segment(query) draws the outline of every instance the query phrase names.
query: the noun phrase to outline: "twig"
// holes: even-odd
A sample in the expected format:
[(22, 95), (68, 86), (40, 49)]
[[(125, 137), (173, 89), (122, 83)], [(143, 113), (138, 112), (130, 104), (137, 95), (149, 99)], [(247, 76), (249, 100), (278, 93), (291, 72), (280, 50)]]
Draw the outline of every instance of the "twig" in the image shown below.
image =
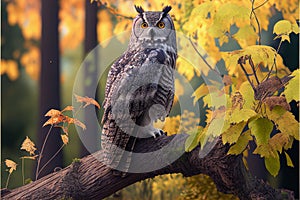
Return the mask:
[(276, 51), (274, 58), (274, 61), (272, 66), (270, 70), (265, 79), (268, 79), (269, 78), (274, 67), (275, 67), (275, 71), (276, 75), (277, 73), (276, 58), (278, 54), (280, 48), (282, 44), (282, 40), (280, 40), (279, 44)]
[(217, 71), (214, 69), (213, 68), (206, 60), (201, 54), (196, 47), (194, 43), (191, 39), (192, 38), (188, 38), (190, 42), (192, 45), (192, 46), (196, 52), (201, 58), (209, 68), (211, 70), (217, 74), (217, 75), (221, 77), (221, 74)]
[(253, 72), (253, 74), (256, 80), (257, 84), (259, 84), (260, 83), (257, 76), (253, 61), (252, 60), (251, 55), (247, 57), (249, 61), (249, 63)]
[(239, 57), (238, 63), (241, 67), (246, 76), (247, 79), (254, 91), (255, 91), (255, 88), (249, 77), (249, 76), (243, 65), (242, 59), (244, 58), (242, 56), (240, 59)]
[(36, 170), (36, 174), (35, 179), (37, 180), (38, 177), (40, 164), (42, 156), (45, 146), (46, 143), (51, 131), (53, 127), (53, 125), (51, 125), (50, 129), (49, 129), (45, 139), (43, 143), (41, 151), (39, 155), (37, 166)]
[(250, 1), (252, 2), (252, 6), (250, 16), (250, 20), (252, 16), (252, 14), (253, 14), (255, 18), (258, 28), (258, 36), (259, 36), (258, 40), (258, 44), (261, 45), (261, 30), (259, 21), (255, 12), (253, 11), (263, 5), (265, 2), (261, 5), (255, 8), (254, 9), (254, 4), (255, 0)]

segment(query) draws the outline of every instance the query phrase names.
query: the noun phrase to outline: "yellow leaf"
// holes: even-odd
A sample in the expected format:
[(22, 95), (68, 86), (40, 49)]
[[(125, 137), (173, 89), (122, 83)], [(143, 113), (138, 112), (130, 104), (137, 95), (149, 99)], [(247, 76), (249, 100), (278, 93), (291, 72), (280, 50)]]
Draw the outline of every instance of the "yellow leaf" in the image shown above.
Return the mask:
[(230, 144), (236, 143), (240, 135), (241, 135), (244, 128), (246, 124), (246, 122), (243, 122), (239, 123), (235, 125), (233, 125), (229, 128), (222, 134), (222, 138), (223, 144), (229, 143)]
[(253, 89), (248, 81), (244, 82), (243, 82), (239, 89), (239, 91), (242, 95), (244, 100), (243, 108), (247, 108), (249, 109), (253, 108), (255, 100), (254, 99), (254, 93)]
[(242, 48), (244, 48), (251, 45), (255, 45), (257, 39), (257, 35), (253, 28), (254, 27), (250, 25), (246, 25), (242, 27), (241, 27), (236, 34), (233, 35), (233, 39), (234, 37), (238, 42)]
[(299, 102), (300, 98), (299, 89), (299, 83), (300, 70), (298, 69), (294, 71), (293, 72), (290, 76), (294, 76), (288, 83), (285, 87), (284, 94), (286, 98), (287, 102), (291, 102), (292, 100), (296, 100), (294, 101)]
[(294, 167), (293, 163), (289, 155), (285, 152), (284, 152), (286, 157), (287, 165), (287, 166)]
[(281, 20), (279, 21), (274, 25), (273, 32), (274, 33), (277, 35), (289, 35), (292, 31), (292, 23), (290, 21), (286, 20)]
[(21, 59), (21, 63), (25, 68), (26, 73), (34, 80), (38, 80), (40, 72), (40, 49), (35, 46), (30, 46), (30, 47), (27, 52), (22, 55)]
[(23, 142), (21, 146), (21, 150), (25, 150), (26, 151), (31, 155), (35, 155), (36, 148), (34, 143), (30, 140), (28, 136), (26, 136), (26, 138)]
[(9, 79), (13, 81), (17, 79), (19, 76), (19, 71), (18, 66), (16, 62), (12, 60), (2, 60), (1, 58), (1, 75), (6, 73)]
[(196, 70), (192, 64), (185, 59), (181, 57), (178, 57), (177, 62), (177, 69), (178, 73), (186, 77), (189, 82), (195, 75), (195, 72)]
[[(129, 31), (131, 27), (132, 22), (130, 22), (132, 21), (127, 19), (123, 19), (117, 23), (113, 31), (113, 34), (116, 35), (117, 35), (118, 40), (123, 43), (128, 40), (129, 36)], [(122, 33), (127, 32), (124, 34)]]
[(61, 138), (62, 140), (64, 145), (68, 144), (69, 140), (68, 136), (63, 134), (62, 136), (61, 134)]
[(16, 170), (17, 165), (14, 161), (7, 159), (5, 161), (6, 166), (9, 168), (9, 172), (10, 174), (15, 170)]
[(203, 85), (200, 85), (192, 95), (192, 97), (194, 97), (193, 103), (196, 104), (197, 101), (202, 97), (206, 95), (209, 91), (208, 92), (208, 88), (205, 84), (201, 84)]
[(99, 13), (98, 11), (98, 21), (99, 21), (97, 25), (98, 40), (103, 47), (106, 47), (109, 42), (109, 41), (113, 34), (113, 26), (112, 22), (111, 15), (107, 9), (101, 9)]
[(254, 110), (250, 109), (244, 109), (238, 110), (240, 109), (235, 109), (232, 113), (229, 119), (230, 121), (230, 123), (239, 123), (243, 121), (247, 122), (250, 118), (257, 116), (257, 114)]
[(252, 140), (252, 138), (250, 134), (250, 131), (248, 130), (246, 131), (240, 135), (236, 143), (230, 147), (229, 152), (228, 150), (228, 154), (230, 154), (237, 155), (242, 153), (246, 148), (250, 140)]

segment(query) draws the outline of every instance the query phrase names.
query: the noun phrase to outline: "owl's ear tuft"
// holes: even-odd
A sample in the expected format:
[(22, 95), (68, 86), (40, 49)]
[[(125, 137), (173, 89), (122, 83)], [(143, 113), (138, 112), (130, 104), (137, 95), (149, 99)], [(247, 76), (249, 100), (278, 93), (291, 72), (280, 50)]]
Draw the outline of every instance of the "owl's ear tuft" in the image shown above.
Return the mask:
[(135, 8), (137, 12), (138, 12), (141, 16), (144, 11), (144, 9), (140, 6), (136, 6), (135, 4)]
[(162, 11), (163, 13), (163, 17), (166, 17), (168, 13), (172, 8), (171, 6), (165, 6)]

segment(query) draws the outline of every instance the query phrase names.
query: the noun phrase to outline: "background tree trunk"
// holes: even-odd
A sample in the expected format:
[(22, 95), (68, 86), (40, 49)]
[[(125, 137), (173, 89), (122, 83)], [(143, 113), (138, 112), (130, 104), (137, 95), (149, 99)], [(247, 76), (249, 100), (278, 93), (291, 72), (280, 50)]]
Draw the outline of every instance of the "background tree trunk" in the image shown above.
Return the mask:
[[(97, 34), (97, 25), (98, 21), (97, 18), (97, 13), (98, 9), (97, 2), (90, 3), (90, 0), (85, 0), (85, 27), (84, 50), (84, 56), (86, 57), (90, 51), (91, 51), (96, 47), (98, 43)], [(82, 111), (84, 112), (83, 116), (85, 125), (89, 128), (85, 132), (84, 130), (80, 137), (83, 142), (81, 146), (81, 151), (80, 153), (82, 157), (87, 155), (98, 150), (100, 143), (98, 135), (98, 124), (93, 120), (89, 120), (89, 112), (96, 112), (94, 106), (89, 106), (91, 107), (87, 107)], [(83, 85), (83, 92), (82, 96), (97, 97), (97, 94), (92, 94), (92, 87), (98, 84), (98, 80), (96, 79), (97, 69), (98, 58), (96, 50), (94, 50), (93, 57), (93, 61), (84, 63), (85, 67), (82, 81)], [(88, 144), (88, 149), (84, 146)]]
[[(47, 111), (52, 108), (56, 109), (60, 109), (60, 92), (59, 47), (58, 25), (59, 23), (58, 15), (59, 7), (59, 1), (47, 0), (42, 0), (41, 9), (42, 26), (41, 47), (41, 70), (40, 74), (39, 105), (39, 110), (40, 122), (37, 135), (38, 135), (38, 148), (40, 151), (50, 126), (42, 128), (42, 126), (47, 119), (44, 116)], [(48, 137), (47, 143), (45, 146), (44, 152), (41, 159), (40, 168), (58, 151), (62, 144), (59, 130), (55, 128), (51, 132), (50, 137)], [(62, 167), (62, 151), (44, 168), (44, 170), (40, 173), (39, 178), (44, 176), (54, 171), (55, 167)]]

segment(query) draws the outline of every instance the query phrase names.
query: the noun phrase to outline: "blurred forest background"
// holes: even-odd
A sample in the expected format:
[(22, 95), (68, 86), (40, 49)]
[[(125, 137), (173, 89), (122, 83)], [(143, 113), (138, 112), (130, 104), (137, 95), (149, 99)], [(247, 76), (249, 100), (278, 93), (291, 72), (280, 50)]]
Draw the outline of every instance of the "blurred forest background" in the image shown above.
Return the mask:
[[(131, 20), (136, 14), (133, 4), (142, 5), (147, 10), (161, 10), (164, 4), (173, 6), (171, 14), (175, 21), (175, 25), (177, 29), (187, 35), (195, 34), (194, 29), (198, 28), (196, 39), (199, 45), (205, 49), (217, 62), (221, 69), (224, 64), (220, 55), (220, 51), (230, 51), (242, 48), (248, 45), (256, 44), (256, 38), (250, 37), (232, 36), (239, 30), (239, 26), (235, 24), (229, 25), (229, 31), (220, 37), (207, 32), (207, 28), (201, 25), (201, 21), (191, 23), (191, 13), (206, 0), (161, 1), (157, 0), (141, 1), (113, 0), (108, 2), (75, 0), (62, 1), (48, 0), (1, 0), (1, 166), (1, 187), (4, 188), (8, 174), (5, 170), (4, 159), (8, 158), (17, 162), (20, 168), (20, 157), (25, 155), (19, 148), (27, 135), (34, 141), (40, 150), (48, 128), (41, 128), (46, 119), (43, 115), (51, 108), (60, 109), (72, 104), (74, 79), (79, 68), (87, 53), (99, 44), (105, 49), (110, 37), (131, 29)], [(235, 197), (218, 193), (213, 183), (208, 177), (201, 175), (190, 178), (183, 178), (180, 174), (160, 176), (154, 179), (141, 182), (127, 188), (109, 198), (127, 199), (234, 199)], [(287, 19), (293, 22), (299, 18), (299, 1), (289, 0), (281, 2), (256, 0), (255, 5), (261, 5), (257, 12), (261, 28), (261, 44), (271, 46), (277, 49), (279, 41), (273, 40), (274, 36), (272, 28), (276, 22), (282, 19)], [(283, 165), (277, 177), (271, 177), (266, 170), (262, 160), (257, 156), (252, 155), (248, 157), (248, 163), (251, 171), (258, 177), (268, 181), (275, 187), (281, 187), (293, 190), (299, 198), (299, 144), (296, 140), (293, 147), (289, 153), (294, 163), (295, 169)], [(63, 167), (69, 165), (74, 158), (80, 158), (88, 153), (81, 143), (74, 127), (69, 136), (70, 143), (63, 150), (48, 166), (41, 176), (45, 175), (53, 171), (55, 167)], [(299, 67), (299, 35), (291, 34), (290, 43), (286, 42), (282, 43), (279, 53), (282, 57), (285, 65), (292, 71)], [(190, 81), (196, 89), (202, 81), (198, 78), (203, 72), (198, 72), (185, 65), (180, 59), (181, 64), (178, 71)], [(49, 139), (45, 152), (45, 160), (49, 159), (61, 145), (59, 130), (54, 130)], [(9, 188), (14, 188), (22, 185), (21, 170), (17, 170), (11, 177)], [(25, 161), (25, 177), (34, 180), (35, 161)], [(251, 1), (219, 0), (218, 4), (234, 4), (251, 8)], [(103, 98), (104, 79), (99, 82), (98, 98), (100, 105)], [(178, 80), (176, 84), (177, 93), (184, 94), (184, 90)], [(292, 107), (297, 120), (299, 121), (298, 109), (295, 103)], [(252, 31), (257, 34), (258, 29), (244, 29), (244, 35)], [(119, 45), (126, 45), (126, 41), (120, 38)], [(192, 117), (188, 113), (184, 113), (188, 122)], [(89, 87), (89, 82), (81, 87)]]

